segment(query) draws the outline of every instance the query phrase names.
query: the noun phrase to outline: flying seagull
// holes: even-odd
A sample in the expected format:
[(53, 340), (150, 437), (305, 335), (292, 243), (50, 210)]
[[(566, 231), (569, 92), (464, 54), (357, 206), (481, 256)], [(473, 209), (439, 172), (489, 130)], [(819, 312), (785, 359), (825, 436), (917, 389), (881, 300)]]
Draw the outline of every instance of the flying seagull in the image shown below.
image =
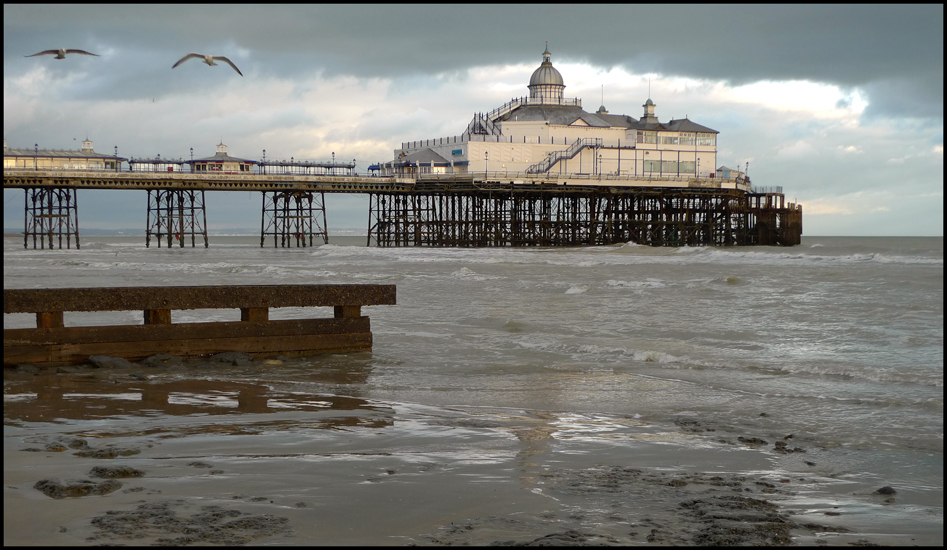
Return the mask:
[(239, 69), (236, 66), (230, 59), (224, 56), (216, 56), (208, 54), (190, 53), (175, 63), (172, 69), (180, 65), (188, 59), (196, 58), (203, 59), (204, 63), (210, 66), (217, 66), (215, 60), (223, 61), (228, 64), (239, 74), (243, 76)]
[(65, 59), (66, 54), (81, 54), (85, 55), (98, 56), (98, 55), (83, 50), (77, 49), (70, 49), (61, 48), (57, 49), (53, 49), (47, 50), (28, 56), (23, 57), (31, 57), (50, 54), (51, 55), (56, 55), (55, 59)]

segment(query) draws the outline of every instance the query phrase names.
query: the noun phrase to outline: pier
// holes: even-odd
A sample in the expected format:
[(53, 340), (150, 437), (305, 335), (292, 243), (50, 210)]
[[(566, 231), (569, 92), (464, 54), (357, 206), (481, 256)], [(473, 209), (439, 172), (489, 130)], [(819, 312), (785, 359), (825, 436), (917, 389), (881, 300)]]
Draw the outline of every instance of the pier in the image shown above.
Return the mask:
[(367, 234), (379, 246), (579, 246), (632, 242), (654, 246), (695, 246), (798, 245), (802, 235), (802, 207), (786, 201), (781, 189), (754, 189), (745, 178), (699, 178), (691, 176), (643, 176), (491, 172), (456, 174), (419, 174), (414, 177), (258, 173), (142, 172), (4, 169), (4, 188), (26, 189), (24, 248), (79, 247), (77, 189), (147, 190), (146, 247), (155, 239), (157, 246), (207, 246), (205, 192), (250, 191), (261, 192), (261, 248), (269, 241), (276, 247), (303, 247), (328, 242), (324, 196), (328, 192), (369, 194)]
[[(135, 361), (157, 354), (169, 354), (190, 357), (205, 356), (228, 351), (245, 352), (256, 358), (305, 356), (326, 353), (372, 351), (372, 337), (369, 318), (360, 314), (363, 306), (396, 304), (395, 285), (262, 285), (258, 286), (193, 286), (39, 289), (4, 289), (4, 314), (29, 313), (36, 315), (36, 328), (4, 330), (4, 366), (28, 363), (39, 365), (58, 365), (83, 362), (93, 355), (115, 356)], [(66, 327), (64, 321), (64, 312), (130, 311), (142, 311), (143, 325), (84, 326)], [(172, 310), (239, 309), (239, 320), (222, 322), (172, 323)], [(280, 307), (333, 307), (332, 318), (269, 320), (269, 309)]]

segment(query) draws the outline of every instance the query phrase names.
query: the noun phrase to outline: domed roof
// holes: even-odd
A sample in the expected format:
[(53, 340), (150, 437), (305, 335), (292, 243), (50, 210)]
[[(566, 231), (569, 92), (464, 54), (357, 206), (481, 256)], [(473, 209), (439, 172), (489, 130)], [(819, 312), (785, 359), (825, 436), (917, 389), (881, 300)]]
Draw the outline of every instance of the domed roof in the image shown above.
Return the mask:
[(549, 62), (544, 62), (540, 67), (535, 70), (530, 79), (529, 86), (537, 85), (551, 84), (558, 85), (563, 85), (563, 79), (560, 73)]
[(543, 63), (533, 73), (530, 79), (529, 86), (538, 85), (544, 85), (548, 84), (564, 86), (562, 77), (558, 70), (553, 67), (550, 58), (551, 54), (548, 52), (548, 44), (543, 54)]

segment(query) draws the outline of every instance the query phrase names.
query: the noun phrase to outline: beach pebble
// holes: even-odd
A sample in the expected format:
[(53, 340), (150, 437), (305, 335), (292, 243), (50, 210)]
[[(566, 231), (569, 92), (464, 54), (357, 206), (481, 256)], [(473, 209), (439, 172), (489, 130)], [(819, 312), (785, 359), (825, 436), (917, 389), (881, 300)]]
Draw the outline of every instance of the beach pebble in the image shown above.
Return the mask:
[(39, 373), (39, 368), (32, 364), (24, 363), (26, 364), (20, 364), (16, 365), (16, 372), (24, 374), (31, 374), (35, 375)]
[(126, 359), (118, 357), (105, 356), (99, 355), (94, 355), (89, 357), (89, 362), (99, 368), (132, 368), (133, 364)]
[(51, 498), (57, 499), (98, 495), (104, 495), (121, 488), (122, 484), (113, 480), (109, 480), (99, 483), (94, 482), (90, 480), (84, 480), (60, 482), (56, 480), (40, 480), (33, 487)]
[(884, 486), (876, 491), (876, 494), (887, 495), (891, 495), (896, 494), (896, 490), (890, 486)]
[(182, 363), (182, 357), (177, 355), (167, 354), (157, 354), (148, 357), (140, 362), (143, 366), (152, 367), (170, 365), (176, 365)]
[(119, 478), (142, 477), (145, 472), (126, 466), (117, 466), (115, 467), (94, 467), (89, 474), (92, 477), (107, 478)]
[(75, 456), (91, 458), (111, 459), (121, 456), (129, 456), (141, 453), (139, 449), (131, 448), (118, 448), (110, 447), (108, 448), (95, 450), (91, 449), (77, 452)]
[(224, 352), (214, 355), (209, 358), (209, 362), (226, 363), (235, 366), (249, 366), (253, 360), (248, 353), (231, 351), (232, 352)]

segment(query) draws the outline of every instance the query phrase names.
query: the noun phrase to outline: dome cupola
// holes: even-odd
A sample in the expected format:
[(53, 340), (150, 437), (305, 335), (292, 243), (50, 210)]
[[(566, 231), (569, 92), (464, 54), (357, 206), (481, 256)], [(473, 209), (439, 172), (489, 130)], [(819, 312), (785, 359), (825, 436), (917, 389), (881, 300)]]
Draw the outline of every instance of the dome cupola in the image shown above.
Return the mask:
[(554, 68), (550, 60), (551, 55), (546, 44), (546, 48), (543, 54), (543, 62), (533, 73), (528, 87), (530, 91), (530, 99), (536, 99), (543, 103), (549, 103), (556, 104), (561, 103), (565, 86), (561, 75), (558, 70)]

